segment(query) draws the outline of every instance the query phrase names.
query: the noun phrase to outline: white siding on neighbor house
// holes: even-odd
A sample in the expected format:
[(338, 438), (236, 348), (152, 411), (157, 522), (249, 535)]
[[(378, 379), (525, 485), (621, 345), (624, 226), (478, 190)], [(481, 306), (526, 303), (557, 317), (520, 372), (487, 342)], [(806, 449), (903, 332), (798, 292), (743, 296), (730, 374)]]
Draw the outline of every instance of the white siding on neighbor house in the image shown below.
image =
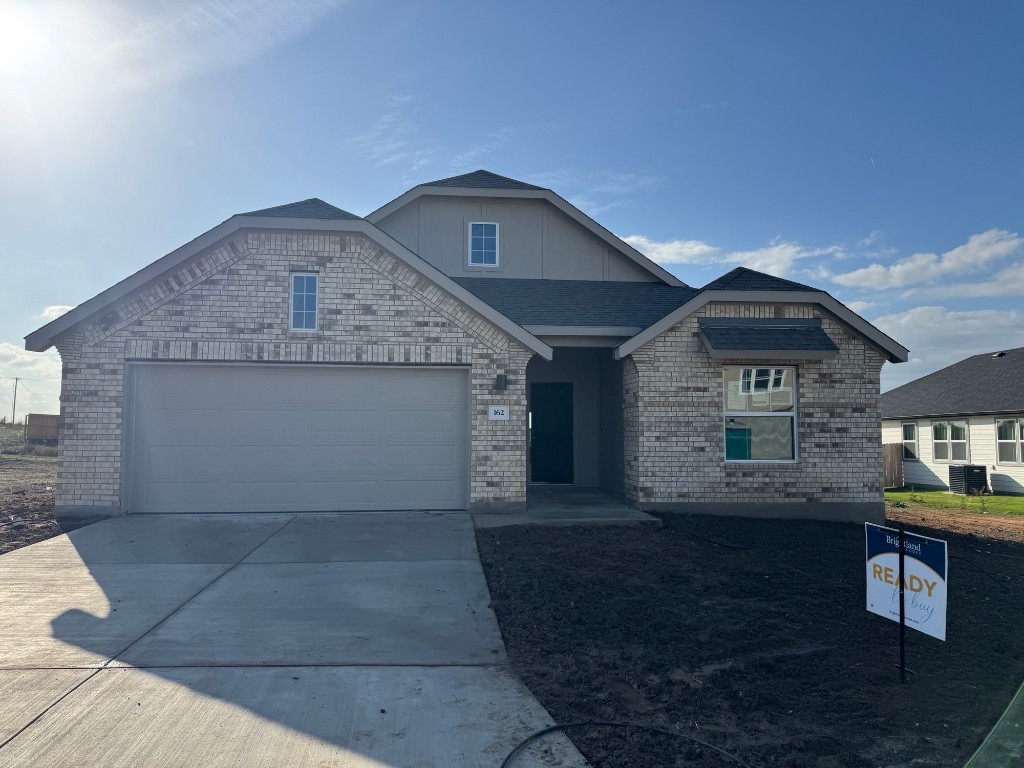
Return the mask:
[[(918, 435), (918, 461), (904, 460), (904, 483), (909, 486), (948, 488), (948, 467), (952, 464), (973, 464), (986, 466), (990, 487), (994, 493), (1015, 494), (1024, 494), (1024, 463), (997, 463), (995, 424), (997, 420), (1010, 416), (982, 416), (896, 420), (883, 420), (883, 443), (901, 443), (902, 423), (916, 423)], [(932, 437), (932, 423), (944, 421), (966, 421), (968, 425), (968, 457), (966, 461), (935, 460)]]

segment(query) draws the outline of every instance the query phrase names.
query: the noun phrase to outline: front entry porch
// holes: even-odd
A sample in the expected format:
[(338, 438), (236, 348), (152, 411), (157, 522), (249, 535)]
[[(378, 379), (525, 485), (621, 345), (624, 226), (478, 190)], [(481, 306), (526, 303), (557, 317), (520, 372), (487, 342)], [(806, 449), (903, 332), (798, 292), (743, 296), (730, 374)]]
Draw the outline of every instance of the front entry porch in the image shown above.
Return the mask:
[(522, 511), (473, 513), (474, 522), (479, 527), (495, 527), (511, 525), (593, 525), (646, 523), (660, 525), (661, 520), (632, 507), (626, 498), (601, 488), (581, 488), (565, 485), (532, 485), (528, 489), (526, 506)]

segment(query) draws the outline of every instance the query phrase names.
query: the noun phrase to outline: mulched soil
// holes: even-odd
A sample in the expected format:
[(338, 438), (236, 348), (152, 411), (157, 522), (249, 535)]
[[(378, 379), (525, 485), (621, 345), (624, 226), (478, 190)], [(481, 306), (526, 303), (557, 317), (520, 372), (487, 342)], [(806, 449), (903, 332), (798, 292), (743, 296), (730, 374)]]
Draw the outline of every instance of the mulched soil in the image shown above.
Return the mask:
[(92, 520), (80, 520), (58, 523), (53, 515), (56, 472), (56, 458), (0, 454), (0, 554), (16, 549), (89, 524)]
[[(550, 528), (521, 526), (478, 530), (477, 540), (498, 619), (515, 670), (559, 723), (597, 719), (647, 724), (689, 735), (729, 751), (750, 766), (837, 768), (962, 765), (998, 718), (1024, 675), (1024, 544), (919, 527), (922, 533), (946, 539), (951, 547), (947, 642), (907, 630), (907, 664), (915, 673), (906, 686), (898, 682), (898, 625), (865, 611), (864, 529), (857, 525), (666, 515), (664, 526)], [(568, 734), (596, 768), (650, 768), (654, 766), (733, 766), (738, 764), (683, 739), (643, 732), (579, 729)]]

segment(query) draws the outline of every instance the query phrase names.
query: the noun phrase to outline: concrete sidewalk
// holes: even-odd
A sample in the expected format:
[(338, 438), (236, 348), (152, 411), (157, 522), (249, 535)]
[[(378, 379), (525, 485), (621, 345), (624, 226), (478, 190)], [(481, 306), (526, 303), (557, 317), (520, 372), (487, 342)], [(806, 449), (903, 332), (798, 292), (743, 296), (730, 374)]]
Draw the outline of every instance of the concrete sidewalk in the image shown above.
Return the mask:
[[(105, 521), (0, 557), (0, 762), (0, 766), (329, 766), (335, 768), (402, 766), (495, 766), (526, 736), (553, 723), (539, 703), (510, 672), (475, 547), (472, 523), (467, 514), (413, 514), (132, 516)], [(566, 738), (557, 735), (516, 761), (519, 766), (587, 766)]]

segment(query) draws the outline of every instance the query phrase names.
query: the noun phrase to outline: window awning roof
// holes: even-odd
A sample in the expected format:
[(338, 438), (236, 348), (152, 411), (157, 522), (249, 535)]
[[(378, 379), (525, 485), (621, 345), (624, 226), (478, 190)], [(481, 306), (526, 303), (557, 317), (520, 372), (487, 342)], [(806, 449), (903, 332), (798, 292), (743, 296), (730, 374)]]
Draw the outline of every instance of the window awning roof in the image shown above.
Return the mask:
[(824, 331), (820, 319), (767, 319), (704, 317), (697, 319), (705, 346), (713, 358), (805, 359), (832, 359), (838, 354), (838, 347)]

